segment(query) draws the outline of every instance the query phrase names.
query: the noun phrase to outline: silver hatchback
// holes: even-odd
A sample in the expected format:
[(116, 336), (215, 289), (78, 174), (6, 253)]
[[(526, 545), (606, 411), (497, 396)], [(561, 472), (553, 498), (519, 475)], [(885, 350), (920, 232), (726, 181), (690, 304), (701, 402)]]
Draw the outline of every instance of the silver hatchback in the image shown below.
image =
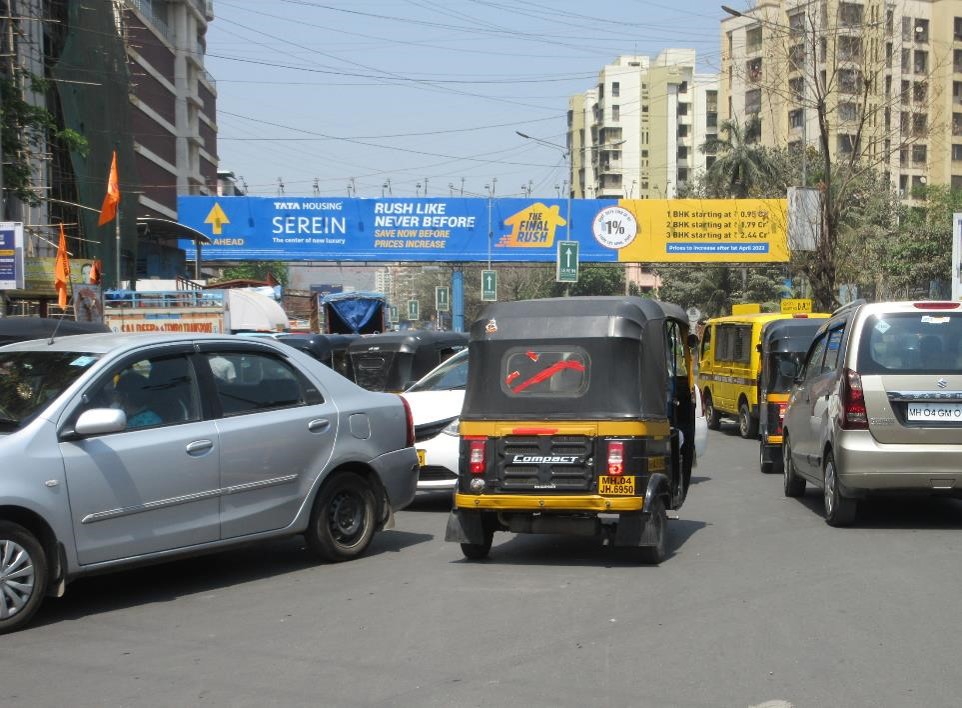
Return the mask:
[(409, 504), (415, 493), (418, 469), (411, 412), (400, 396), (366, 391), (300, 351), (268, 341), (219, 336), (102, 334), (25, 342), (0, 348), (0, 550), (0, 634), (27, 623), (46, 594), (60, 595), (69, 580), (96, 571), (212, 550), (260, 539), (303, 533), (311, 550), (328, 561), (347, 560), (363, 553), (375, 532), (392, 522), (392, 512)]
[(852, 524), (856, 516), (858, 500), (872, 493), (920, 493), (962, 496), (962, 302), (893, 302), (868, 304), (860, 301), (839, 310), (819, 329), (792, 390), (784, 420), (783, 457), (784, 488), (786, 496), (801, 496), (808, 481), (822, 488), (827, 523), (837, 526)]

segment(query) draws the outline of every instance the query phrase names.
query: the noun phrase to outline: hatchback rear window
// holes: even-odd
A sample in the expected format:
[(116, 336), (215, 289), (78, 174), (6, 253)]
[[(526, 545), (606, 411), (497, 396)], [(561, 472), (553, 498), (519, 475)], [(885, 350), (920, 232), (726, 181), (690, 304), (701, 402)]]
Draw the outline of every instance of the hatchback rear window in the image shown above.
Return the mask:
[(587, 389), (589, 378), (589, 358), (586, 351), (576, 347), (552, 348), (541, 348), (536, 349), (513, 348), (504, 355), (502, 362), (502, 389), (511, 396), (543, 396), (574, 397), (583, 395)]
[(858, 369), (861, 374), (911, 373), (962, 373), (962, 313), (924, 312), (920, 313), (897, 313), (872, 316), (865, 322), (859, 352)]

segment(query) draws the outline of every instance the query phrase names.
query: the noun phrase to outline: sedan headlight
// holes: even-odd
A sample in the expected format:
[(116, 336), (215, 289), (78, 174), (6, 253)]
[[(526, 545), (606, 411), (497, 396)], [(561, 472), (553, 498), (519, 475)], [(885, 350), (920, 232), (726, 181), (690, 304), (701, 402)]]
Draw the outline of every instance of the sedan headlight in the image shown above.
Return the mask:
[(459, 418), (454, 418), (441, 432), (444, 434), (456, 437), (459, 436)]

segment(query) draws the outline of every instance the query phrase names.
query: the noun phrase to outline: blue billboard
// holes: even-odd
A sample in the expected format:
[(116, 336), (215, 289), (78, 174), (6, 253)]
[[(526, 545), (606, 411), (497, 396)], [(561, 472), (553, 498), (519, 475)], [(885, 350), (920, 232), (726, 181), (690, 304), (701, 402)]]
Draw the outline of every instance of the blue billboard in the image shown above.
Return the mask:
[[(213, 244), (202, 248), (202, 261), (215, 260), (481, 262), (554, 262), (557, 241), (579, 240), (581, 262), (618, 262), (618, 246), (596, 237), (591, 228), (598, 215), (619, 202), (615, 200), (572, 200), (570, 205), (565, 199), (403, 198), (368, 199), (331, 197), (227, 197), (183, 196), (178, 198), (178, 221), (210, 237)], [(180, 242), (189, 260), (196, 257), (193, 241)]]

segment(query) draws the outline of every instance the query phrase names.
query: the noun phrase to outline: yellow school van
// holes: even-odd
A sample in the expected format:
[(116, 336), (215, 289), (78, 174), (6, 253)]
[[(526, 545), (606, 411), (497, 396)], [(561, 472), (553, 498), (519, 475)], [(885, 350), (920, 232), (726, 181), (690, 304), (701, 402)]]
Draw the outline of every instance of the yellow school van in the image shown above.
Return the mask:
[[(741, 438), (752, 439), (757, 438), (759, 425), (759, 379), (761, 359), (760, 346), (763, 329), (769, 322), (797, 317), (791, 313), (757, 313), (732, 315), (708, 320), (704, 328), (699, 350), (699, 367), (696, 381), (702, 393), (709, 429), (718, 429), (722, 417), (735, 418)], [(812, 318), (826, 315), (811, 314)]]

